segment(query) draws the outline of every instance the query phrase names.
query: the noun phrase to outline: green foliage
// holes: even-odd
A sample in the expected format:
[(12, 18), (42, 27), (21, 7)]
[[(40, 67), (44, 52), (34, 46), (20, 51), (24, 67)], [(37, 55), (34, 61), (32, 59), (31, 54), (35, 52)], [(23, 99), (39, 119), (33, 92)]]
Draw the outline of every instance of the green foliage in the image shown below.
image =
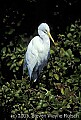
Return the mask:
[[(16, 75), (17, 71), (19, 71), (20, 68), (23, 63), (24, 56), (26, 49), (27, 48), (24, 48), (20, 45), (19, 45), (14, 48), (13, 48), (15, 46), (10, 47), (12, 46), (11, 45), (7, 45), (7, 46), (2, 48), (1, 53), (1, 58), (2, 62), (1, 60), (2, 64), (2, 68), (3, 74), (4, 75), (3, 67), (4, 69), (4, 67), (8, 69), (10, 70), (8, 71), (12, 71), (12, 74), (13, 78), (17, 79), (17, 73)], [(13, 49), (12, 51), (12, 47)], [(5, 77), (4, 79), (6, 79)]]
[[(79, 22), (75, 22), (74, 26), (73, 24), (69, 27), (67, 27), (67, 31), (66, 31), (65, 35), (58, 34), (58, 46), (52, 46), (52, 48), (50, 51), (51, 55), (47, 66), (43, 71), (40, 76), (39, 81), (35, 83), (31, 86), (31, 82), (29, 80), (28, 76), (25, 77), (21, 80), (17, 80), (17, 77), (16, 72), (19, 71), (19, 67), (21, 67), (23, 63), (24, 54), (26, 49), (25, 49), (20, 45), (16, 46), (12, 51), (10, 45), (6, 47), (3, 47), (1, 53), (2, 57), (1, 58), (2, 62), (5, 61), (6, 66), (8, 66), (11, 72), (12, 69), (14, 76), (12, 80), (10, 80), (0, 87), (0, 97), (1, 101), (0, 102), (4, 117), (6, 118), (5, 114), (3, 113), (9, 114), (10, 117), (14, 119), (18, 118), (22, 118), (39, 119), (51, 119), (56, 117), (56, 119), (63, 118), (65, 113), (68, 116), (67, 119), (74, 117), (75, 117), (75, 120), (80, 120), (81, 118), (81, 26)], [(2, 76), (2, 80), (4, 80), (4, 76)]]

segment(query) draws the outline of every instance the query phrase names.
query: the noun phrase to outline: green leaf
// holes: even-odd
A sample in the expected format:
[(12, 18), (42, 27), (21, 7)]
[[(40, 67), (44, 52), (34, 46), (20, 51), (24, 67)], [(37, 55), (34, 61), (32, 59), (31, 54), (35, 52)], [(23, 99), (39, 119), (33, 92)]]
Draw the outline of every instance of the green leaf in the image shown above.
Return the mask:
[(71, 42), (68, 40), (67, 39), (64, 43), (65, 46), (69, 46), (67, 45)]
[(73, 34), (69, 33), (67, 35), (68, 38), (72, 37), (72, 35)]
[(62, 95), (64, 95), (64, 89), (62, 87), (61, 90)]
[(11, 35), (15, 30), (16, 29), (10, 29), (10, 30), (7, 34)]
[(22, 65), (23, 61), (23, 60), (22, 58), (19, 62), (19, 65)]
[(71, 57), (70, 56), (66, 50), (65, 54), (67, 57)]
[(50, 95), (49, 97), (49, 101), (54, 102), (55, 98), (54, 95)]
[(16, 67), (16, 70), (19, 70), (19, 67)]
[(9, 47), (8, 48), (8, 52), (11, 53), (11, 51)]
[(54, 50), (51, 49), (50, 52), (50, 54), (54, 54)]
[(16, 68), (16, 63), (13, 63), (10, 68), (10, 70), (14, 68), (15, 66)]
[(2, 50), (4, 54), (6, 51), (6, 47), (2, 47), (4, 48)]
[(25, 109), (24, 114), (27, 114), (28, 116), (28, 110), (26, 110)]
[(15, 110), (12, 110), (11, 113), (14, 114), (15, 114)]
[(62, 58), (65, 54), (65, 52), (64, 48), (61, 48), (60, 51), (60, 55)]
[(11, 62), (9, 62), (8, 61), (7, 66), (10, 66), (11, 64)]
[(81, 63), (78, 67), (81, 72)]
[(72, 32), (76, 30), (74, 28), (70, 28), (71, 33)]
[(73, 35), (73, 38), (76, 38), (76, 35)]
[(74, 58), (75, 63), (76, 62), (80, 62), (80, 59), (78, 58)]
[(11, 59), (15, 59), (16, 57), (14, 54), (11, 58)]
[(19, 93), (17, 93), (16, 92), (15, 97), (19, 98)]
[(43, 107), (47, 107), (48, 106), (47, 103), (45, 103), (41, 106)]
[(69, 49), (67, 51), (70, 56), (72, 55), (72, 51), (73, 50)]
[(75, 25), (73, 24), (71, 24), (71, 28), (75, 28)]
[(67, 108), (70, 108), (70, 104), (67, 104)]
[(54, 74), (55, 79), (58, 80), (59, 80), (59, 75), (58, 74)]
[(41, 109), (41, 106), (39, 104), (36, 108), (37, 110)]
[(44, 95), (48, 96), (52, 95), (51, 94), (50, 90), (49, 92), (48, 90), (46, 94)]
[(51, 72), (49, 72), (49, 76), (52, 77), (53, 75), (53, 73)]

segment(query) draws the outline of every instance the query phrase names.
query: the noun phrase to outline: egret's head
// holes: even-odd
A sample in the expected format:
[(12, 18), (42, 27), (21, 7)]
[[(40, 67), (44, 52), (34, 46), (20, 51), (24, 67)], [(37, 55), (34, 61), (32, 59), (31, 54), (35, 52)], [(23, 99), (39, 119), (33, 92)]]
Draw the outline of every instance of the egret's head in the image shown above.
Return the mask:
[(38, 28), (38, 33), (41, 31), (45, 33), (47, 33), (47, 31), (50, 32), (50, 30), (49, 26), (45, 23), (41, 23)]
[(55, 45), (57, 44), (55, 43), (53, 38), (52, 37), (50, 33), (50, 29), (48, 25), (45, 23), (41, 23), (38, 28), (38, 34), (41, 35), (39, 36), (43, 38), (45, 35), (49, 35), (48, 36), (52, 41), (54, 44)]

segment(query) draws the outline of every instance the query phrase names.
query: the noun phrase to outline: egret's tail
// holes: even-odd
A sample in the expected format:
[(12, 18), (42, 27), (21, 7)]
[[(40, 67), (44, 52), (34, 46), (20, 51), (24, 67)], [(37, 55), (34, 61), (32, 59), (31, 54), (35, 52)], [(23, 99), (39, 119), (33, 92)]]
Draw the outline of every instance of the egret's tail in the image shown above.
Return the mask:
[(37, 71), (34, 71), (32, 74), (32, 78), (34, 81), (35, 83), (37, 81), (38, 77)]

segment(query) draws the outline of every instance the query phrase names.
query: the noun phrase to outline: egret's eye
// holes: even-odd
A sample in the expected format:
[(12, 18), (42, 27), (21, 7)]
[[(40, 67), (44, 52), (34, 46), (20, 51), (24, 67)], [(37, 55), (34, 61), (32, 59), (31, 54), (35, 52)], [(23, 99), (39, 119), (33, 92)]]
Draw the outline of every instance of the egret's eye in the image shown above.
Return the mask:
[(43, 30), (43, 32), (47, 34), (47, 30), (45, 30), (47, 29)]
[(44, 30), (38, 29), (38, 30), (42, 31), (46, 34), (47, 34), (47, 30), (45, 28)]
[(46, 34), (48, 32), (45, 28)]

